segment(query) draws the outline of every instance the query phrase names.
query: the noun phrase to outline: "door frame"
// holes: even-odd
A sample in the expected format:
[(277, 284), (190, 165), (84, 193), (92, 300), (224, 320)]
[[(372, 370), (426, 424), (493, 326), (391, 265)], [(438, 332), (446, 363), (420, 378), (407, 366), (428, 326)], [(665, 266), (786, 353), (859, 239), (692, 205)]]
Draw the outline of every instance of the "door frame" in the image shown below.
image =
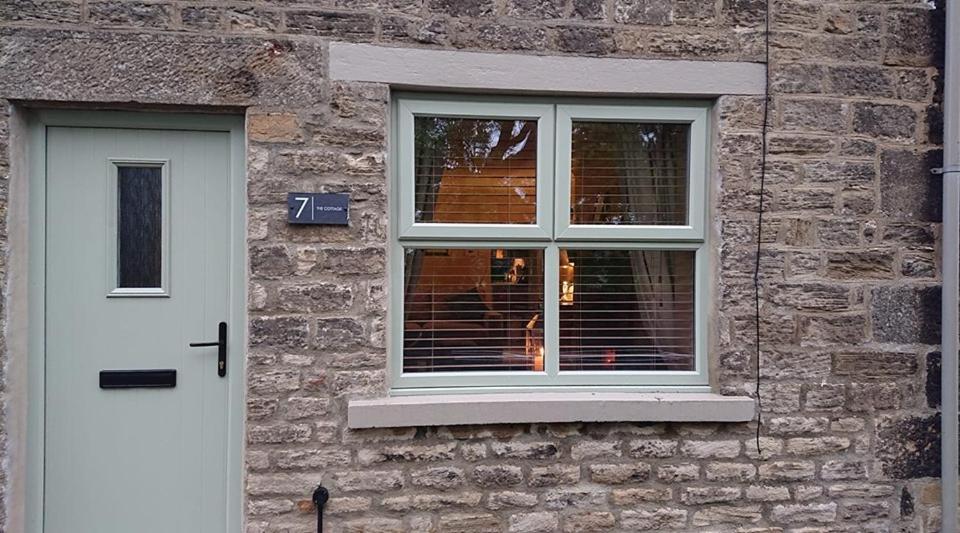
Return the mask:
[(220, 131), (229, 133), (230, 190), (231, 194), (230, 221), (229, 318), (231, 325), (228, 343), (236, 348), (229, 351), (227, 412), (227, 507), (224, 511), (227, 531), (243, 531), (243, 477), (245, 390), (245, 357), (247, 342), (246, 282), (247, 278), (245, 137), (243, 115), (109, 111), (37, 110), (28, 118), (27, 161), (29, 177), (28, 191), (27, 268), (27, 406), (25, 526), (26, 533), (42, 533), (44, 508), (45, 394), (45, 308), (46, 192), (47, 128), (53, 126), (76, 127), (210, 131)]

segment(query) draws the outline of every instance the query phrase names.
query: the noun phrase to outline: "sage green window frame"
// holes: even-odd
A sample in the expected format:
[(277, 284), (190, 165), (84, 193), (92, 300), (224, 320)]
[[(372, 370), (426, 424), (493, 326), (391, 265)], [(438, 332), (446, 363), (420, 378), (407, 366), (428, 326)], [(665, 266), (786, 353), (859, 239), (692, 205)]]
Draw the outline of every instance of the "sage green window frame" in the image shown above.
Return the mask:
[[(709, 159), (710, 104), (703, 102), (662, 102), (604, 99), (473, 97), (461, 95), (430, 95), (398, 93), (393, 96), (391, 139), (393, 161), (389, 214), (391, 220), (389, 261), (389, 300), (388, 369), (392, 395), (539, 390), (636, 390), (670, 392), (709, 392), (707, 322), (710, 260), (706, 231), (707, 168)], [(544, 371), (491, 371), (403, 373), (404, 291), (404, 254), (410, 248), (539, 249), (544, 251)], [(559, 371), (559, 268), (549, 268), (560, 263), (559, 249), (683, 250), (695, 252), (694, 301), (694, 371)], [(414, 223), (414, 118), (419, 115), (458, 118), (506, 118), (538, 120), (537, 225)], [(570, 135), (572, 119), (689, 124), (688, 224), (684, 226), (618, 226), (588, 225), (571, 227), (569, 223)]]

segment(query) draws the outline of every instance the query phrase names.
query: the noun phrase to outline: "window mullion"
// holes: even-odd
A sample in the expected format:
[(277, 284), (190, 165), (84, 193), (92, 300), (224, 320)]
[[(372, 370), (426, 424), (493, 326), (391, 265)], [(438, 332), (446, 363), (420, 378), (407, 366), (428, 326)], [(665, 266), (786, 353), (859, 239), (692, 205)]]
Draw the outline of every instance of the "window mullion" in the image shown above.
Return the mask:
[(544, 359), (545, 370), (550, 377), (558, 375), (560, 366), (559, 347), (559, 296), (558, 292), (559, 282), (559, 249), (556, 243), (552, 243), (546, 248), (544, 262), (544, 299), (544, 350), (545, 354)]

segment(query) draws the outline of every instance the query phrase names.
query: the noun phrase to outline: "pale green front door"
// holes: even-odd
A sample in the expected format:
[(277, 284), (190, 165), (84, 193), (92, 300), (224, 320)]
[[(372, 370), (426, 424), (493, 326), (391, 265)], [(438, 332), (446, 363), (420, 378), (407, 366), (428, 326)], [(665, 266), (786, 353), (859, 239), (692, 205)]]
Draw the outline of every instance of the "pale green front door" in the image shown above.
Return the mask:
[[(218, 347), (188, 347), (191, 342), (218, 341), (218, 323), (229, 322), (231, 263), (231, 133), (227, 131), (50, 126), (46, 128), (44, 449), (43, 456), (43, 528), (46, 533), (207, 533), (227, 531), (229, 382), (243, 373), (239, 365), (227, 366), (225, 377), (218, 376)], [(123, 385), (168, 385), (164, 387), (102, 388)], [(128, 370), (157, 372), (131, 375), (114, 373)], [(237, 347), (228, 345), (230, 364)], [(175, 386), (170, 387), (171, 371), (175, 371)]]

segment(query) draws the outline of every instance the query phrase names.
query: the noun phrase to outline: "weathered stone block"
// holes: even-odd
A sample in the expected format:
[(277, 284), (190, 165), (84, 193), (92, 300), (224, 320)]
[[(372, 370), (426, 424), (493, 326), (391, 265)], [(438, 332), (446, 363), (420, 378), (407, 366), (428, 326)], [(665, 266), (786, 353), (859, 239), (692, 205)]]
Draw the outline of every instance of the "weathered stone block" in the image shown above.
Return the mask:
[(653, 0), (617, 0), (614, 6), (614, 18), (616, 22), (626, 24), (661, 25), (671, 24), (673, 17), (673, 3)]
[(941, 304), (939, 286), (895, 286), (875, 288), (872, 292), (871, 317), (873, 325), (874, 338), (881, 342), (935, 344), (939, 343), (940, 335), (940, 320)]
[(828, 75), (831, 92), (847, 96), (862, 96), (886, 98), (892, 98), (895, 94), (895, 89), (897, 80), (896, 71), (880, 67), (863, 65), (844, 65), (829, 68)]
[(506, 9), (509, 16), (520, 18), (545, 19), (550, 19), (561, 18), (564, 14), (564, 8), (566, 3), (562, 0), (509, 0)]
[(851, 383), (847, 391), (847, 408), (852, 412), (868, 412), (876, 410), (886, 410), (900, 408), (902, 400), (902, 395), (896, 383)]
[(838, 375), (851, 375), (863, 377), (879, 377), (913, 375), (918, 371), (918, 356), (913, 353), (889, 353), (865, 352), (863, 353), (847, 353), (834, 355), (834, 373)]
[(519, 467), (504, 465), (496, 465), (490, 466), (484, 465), (475, 467), (473, 473), (473, 479), (481, 487), (506, 486), (519, 485), (523, 479), (522, 471)]
[(786, 501), (790, 499), (790, 493), (788, 488), (784, 486), (751, 485), (746, 488), (745, 495), (746, 499), (753, 501), (768, 502)]
[(504, 491), (502, 492), (492, 492), (488, 495), (486, 506), (492, 510), (497, 510), (510, 507), (521, 508), (527, 508), (536, 506), (538, 501), (537, 494), (511, 491)]
[(500, 533), (502, 530), (499, 520), (493, 515), (484, 513), (476, 514), (459, 513), (457, 514), (450, 514), (441, 516), (439, 522), (439, 533)]
[(571, 451), (571, 457), (574, 461), (578, 461), (602, 457), (620, 457), (619, 442), (586, 440), (572, 444)]
[(607, 464), (591, 465), (589, 466), (591, 480), (596, 483), (616, 485), (628, 483), (634, 483), (645, 482), (650, 478), (651, 472), (650, 464), (642, 463), (635, 464)]
[(250, 320), (249, 342), (252, 347), (264, 347), (302, 349), (306, 348), (308, 343), (309, 327), (306, 319), (298, 316), (286, 316), (282, 317), (255, 317)]
[(759, 478), (764, 481), (805, 481), (814, 479), (815, 475), (815, 465), (811, 462), (806, 461), (796, 462), (779, 461), (759, 465)]
[(856, 133), (872, 135), (883, 138), (905, 141), (914, 139), (917, 133), (918, 115), (911, 107), (902, 105), (863, 103), (854, 105), (853, 116), (853, 129)]
[(687, 511), (682, 509), (663, 507), (652, 509), (644, 509), (624, 511), (621, 515), (621, 526), (630, 531), (658, 531), (672, 529), (681, 529), (685, 527), (687, 519)]
[(299, 11), (286, 12), (286, 24), (288, 29), (301, 34), (325, 36), (335, 36), (341, 39), (352, 39), (363, 40), (372, 39), (375, 29), (375, 19), (369, 14), (347, 13), (332, 11), (306, 10)]
[(611, 52), (615, 48), (612, 29), (582, 26), (568, 26), (559, 28), (558, 33), (558, 43), (560, 51), (596, 55), (602, 55)]
[(311, 426), (306, 424), (284, 424), (280, 425), (258, 425), (250, 426), (247, 431), (247, 442), (250, 444), (270, 444), (293, 443), (303, 443), (309, 441), (311, 436), (312, 430)]
[(691, 523), (695, 526), (700, 527), (722, 524), (732, 524), (755, 523), (759, 522), (762, 518), (760, 505), (750, 505), (748, 506), (712, 506), (703, 508), (694, 512)]
[(530, 487), (540, 487), (576, 484), (580, 479), (580, 469), (579, 465), (571, 465), (556, 464), (548, 466), (531, 467), (527, 482)]
[(853, 480), (866, 479), (868, 475), (867, 471), (867, 467), (864, 463), (856, 461), (826, 461), (822, 467), (820, 473), (821, 479), (830, 481), (835, 480)]
[(155, 4), (140, 2), (99, 1), (88, 3), (89, 21), (97, 26), (116, 27), (142, 27), (165, 28), (172, 26), (173, 7), (166, 4)]
[(606, 505), (606, 492), (597, 489), (572, 487), (568, 488), (554, 489), (548, 492), (544, 496), (544, 506), (548, 509), (587, 508), (596, 508)]
[(942, 219), (940, 200), (942, 189), (942, 178), (931, 174), (929, 169), (941, 166), (942, 152), (938, 150), (918, 151), (892, 149), (881, 152), (880, 180), (881, 184), (881, 211), (891, 218), (913, 222), (924, 221), (937, 222)]
[(742, 446), (741, 441), (729, 440), (721, 441), (684, 441), (681, 446), (680, 453), (685, 456), (693, 458), (730, 458), (737, 457), (740, 453)]
[(754, 465), (746, 463), (716, 463), (708, 463), (705, 467), (705, 478), (709, 481), (745, 482), (755, 478), (757, 470)]
[(942, 42), (943, 28), (943, 10), (934, 10), (923, 7), (918, 9), (914, 8), (891, 9), (888, 13), (886, 22), (887, 26), (887, 32), (885, 40), (886, 50), (884, 63), (894, 65), (911, 65), (924, 66), (933, 64), (940, 53), (941, 47), (937, 44)]
[(557, 513), (553, 512), (537, 512), (535, 513), (524, 513), (511, 515), (509, 521), (509, 532), (514, 533), (550, 533), (559, 530), (559, 521)]
[(799, 130), (837, 133), (847, 130), (847, 104), (832, 100), (800, 99), (783, 100), (780, 105), (780, 117), (781, 127), (785, 130)]
[(672, 440), (650, 439), (633, 440), (629, 444), (629, 452), (630, 456), (638, 458), (666, 458), (675, 455), (677, 448), (677, 442)]
[(854, 315), (816, 316), (804, 316), (799, 319), (799, 337), (802, 345), (847, 344), (858, 339), (866, 339), (866, 325), (867, 321), (864, 315), (858, 314)]
[(281, 16), (279, 12), (250, 7), (227, 7), (225, 15), (228, 26), (231, 31), (241, 32), (272, 33), (278, 31), (280, 24), (280, 20)]
[(835, 410), (843, 407), (845, 396), (845, 388), (843, 384), (822, 384), (818, 385), (810, 385), (806, 392), (804, 405), (807, 410)]
[(689, 487), (680, 492), (680, 501), (686, 505), (698, 506), (699, 505), (731, 502), (741, 499), (742, 495), (742, 490), (737, 487)]
[(605, 531), (612, 529), (616, 522), (615, 516), (609, 512), (580, 512), (565, 516), (563, 522), (563, 533), (587, 533)]
[(877, 437), (877, 455), (880, 460), (884, 475), (897, 479), (908, 479), (939, 476), (941, 448), (940, 437), (940, 413), (928, 416), (883, 416), (878, 420)]
[(79, 23), (80, 19), (81, 3), (77, 2), (52, 0), (48, 1), (42, 0), (9, 0), (0, 4), (0, 21), (62, 24)]
[(466, 478), (463, 469), (452, 467), (435, 467), (422, 470), (415, 471), (411, 473), (411, 481), (413, 485), (423, 487), (431, 488), (443, 491), (450, 490), (463, 484)]
[(793, 455), (823, 455), (835, 453), (848, 449), (851, 444), (849, 439), (841, 437), (825, 436), (824, 437), (806, 438), (795, 438), (787, 439), (786, 444), (786, 453)]
[(835, 521), (837, 516), (837, 504), (833, 502), (820, 504), (788, 505), (778, 505), (773, 507), (771, 517), (776, 523), (782, 523), (786, 524), (797, 523), (807, 525), (817, 523), (831, 523)]
[(301, 139), (301, 128), (297, 115), (293, 113), (264, 113), (260, 114), (249, 114), (247, 118), (247, 133), (249, 140), (263, 142), (296, 142)]
[(628, 489), (616, 489), (611, 492), (611, 500), (615, 505), (630, 506), (642, 503), (657, 502), (665, 502), (671, 500), (672, 496), (672, 490), (668, 488), (630, 488)]

